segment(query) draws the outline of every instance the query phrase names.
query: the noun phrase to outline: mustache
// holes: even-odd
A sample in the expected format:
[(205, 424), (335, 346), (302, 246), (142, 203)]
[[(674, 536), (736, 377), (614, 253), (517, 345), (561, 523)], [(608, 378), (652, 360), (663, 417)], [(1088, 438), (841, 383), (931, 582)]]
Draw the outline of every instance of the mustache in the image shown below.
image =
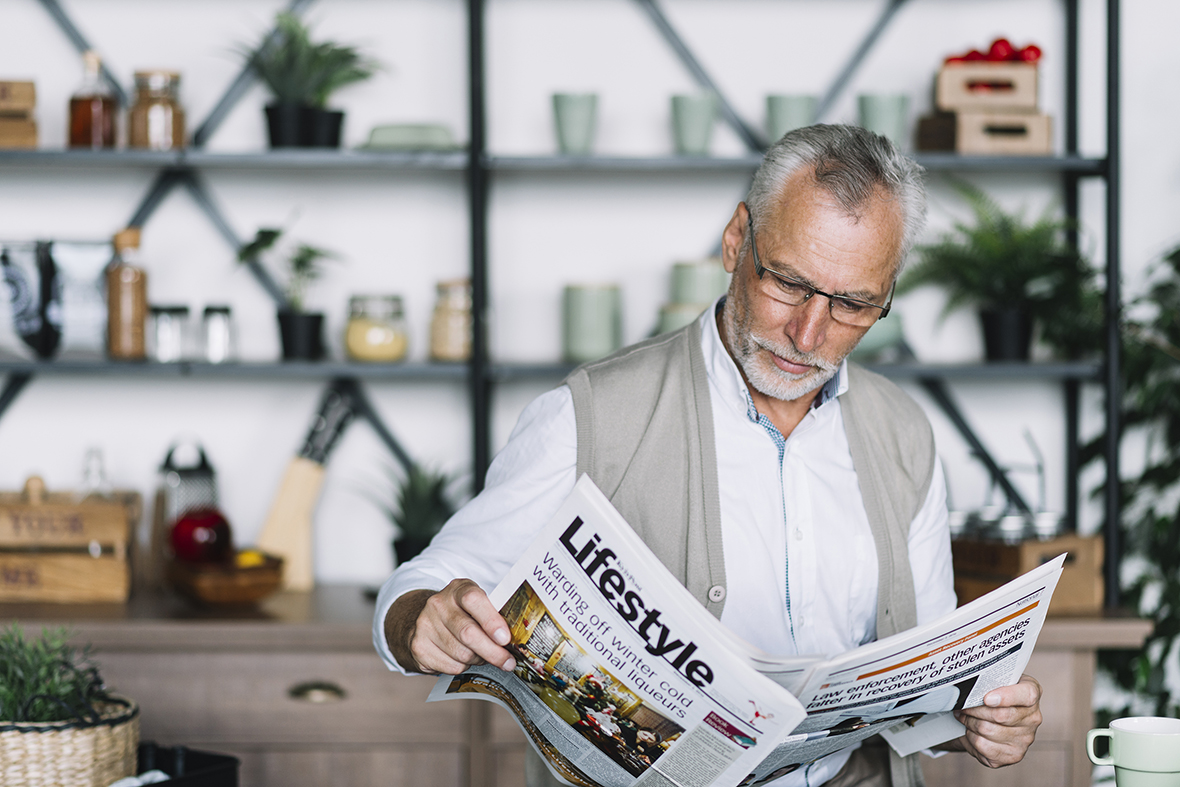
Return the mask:
[(779, 345), (763, 337), (750, 334), (750, 339), (760, 348), (796, 364), (812, 366), (825, 372), (834, 372), (838, 370), (839, 365), (821, 357), (818, 353), (813, 352), (809, 353), (802, 352), (792, 345)]

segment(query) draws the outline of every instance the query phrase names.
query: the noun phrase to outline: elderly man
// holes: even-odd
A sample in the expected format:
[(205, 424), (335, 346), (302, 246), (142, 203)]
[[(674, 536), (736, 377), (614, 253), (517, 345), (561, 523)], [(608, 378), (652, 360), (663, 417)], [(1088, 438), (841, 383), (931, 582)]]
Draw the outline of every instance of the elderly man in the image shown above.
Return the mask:
[[(853, 127), (816, 126), (789, 133), (769, 150), (748, 194), (723, 230), (723, 261), (732, 278), (728, 294), (693, 324), (579, 368), (561, 386), (532, 402), (488, 472), (486, 489), (452, 519), (422, 556), (396, 571), (381, 593), (374, 628), (375, 644), (393, 669), (452, 674), (481, 661), (511, 669), (507, 626), (486, 596), (566, 496), (580, 473), (587, 472), (662, 561), (711, 613), (738, 635), (769, 652), (835, 654), (938, 617), (954, 608), (944, 485), (928, 422), (914, 401), (889, 382), (844, 360), (871, 326), (888, 315), (896, 275), (926, 221), (920, 168), (881, 137)], [(1027, 676), (1016, 685), (989, 692), (982, 707), (958, 713), (968, 732), (945, 747), (967, 751), (992, 768), (1021, 760), (1040, 722), (1038, 684)], [(775, 785), (920, 784), (916, 761), (865, 749), (831, 755), (783, 776)]]

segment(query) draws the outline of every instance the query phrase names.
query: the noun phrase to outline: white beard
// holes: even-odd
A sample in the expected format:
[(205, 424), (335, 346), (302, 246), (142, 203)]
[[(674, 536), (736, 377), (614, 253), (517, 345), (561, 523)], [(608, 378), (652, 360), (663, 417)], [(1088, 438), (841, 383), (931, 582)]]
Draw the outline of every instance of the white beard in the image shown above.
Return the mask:
[[(834, 377), (846, 355), (834, 361), (823, 358), (818, 352), (802, 353), (792, 345), (779, 345), (765, 338), (753, 335), (747, 309), (739, 320), (736, 307), (731, 305), (732, 296), (728, 298), (723, 314), (730, 335), (731, 351), (751, 386), (766, 396), (783, 401), (794, 401), (818, 389)], [(814, 367), (811, 371), (800, 374), (788, 373), (777, 366), (767, 353), (772, 353), (791, 362)]]

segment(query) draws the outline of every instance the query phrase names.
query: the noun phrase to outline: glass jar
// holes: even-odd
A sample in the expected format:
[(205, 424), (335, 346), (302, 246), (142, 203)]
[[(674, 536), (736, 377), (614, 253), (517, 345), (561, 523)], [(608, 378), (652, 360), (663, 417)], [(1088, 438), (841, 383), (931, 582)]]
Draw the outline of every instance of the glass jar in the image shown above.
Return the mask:
[(202, 323), (202, 352), (204, 360), (210, 363), (225, 363), (235, 359), (235, 341), (231, 308), (223, 305), (211, 305), (204, 308)]
[(154, 306), (150, 308), (151, 320), (149, 356), (154, 362), (171, 363), (182, 361), (184, 357), (189, 318), (189, 309), (185, 306)]
[(432, 360), (457, 362), (468, 361), (471, 356), (472, 330), (472, 298), (469, 278), (438, 282), (437, 287), (437, 301), (432, 315), (430, 339), (430, 356)]
[(160, 71), (140, 71), (135, 73), (136, 99), (129, 112), (128, 135), (128, 145), (132, 148), (155, 150), (171, 150), (181, 148), (185, 145), (185, 115), (178, 98), (180, 75), (174, 72)]
[(408, 335), (403, 310), (402, 297), (393, 295), (352, 296), (349, 301), (350, 313), (346, 329), (345, 348), (348, 355), (352, 360), (367, 362), (390, 362), (404, 359), (408, 349)]
[(145, 326), (147, 315), (147, 275), (138, 263), (139, 258), (140, 230), (134, 226), (118, 232), (114, 237), (115, 261), (106, 271), (106, 283), (108, 303), (108, 356), (115, 360), (142, 360), (145, 356)]
[(112, 91), (101, 76), (101, 60), (95, 52), (88, 51), (83, 54), (84, 70), (83, 84), (71, 95), (69, 107), (69, 144), (70, 148), (113, 149), (116, 143), (116, 115), (118, 108)]

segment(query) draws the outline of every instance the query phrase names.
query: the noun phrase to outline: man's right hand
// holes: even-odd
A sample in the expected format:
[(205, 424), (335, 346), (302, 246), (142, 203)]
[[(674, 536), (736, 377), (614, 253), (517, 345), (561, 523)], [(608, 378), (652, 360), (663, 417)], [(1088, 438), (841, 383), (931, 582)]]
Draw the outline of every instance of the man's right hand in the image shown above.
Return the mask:
[(419, 590), (407, 593), (397, 599), (391, 607), (385, 621), (385, 635), (393, 656), (406, 670), (427, 673), (459, 674), (469, 666), (484, 663), (496, 665), (511, 671), (515, 666), (514, 657), (502, 646), (508, 644), (510, 638), (508, 626), (481, 588), (469, 579), (452, 580), (442, 591)]

